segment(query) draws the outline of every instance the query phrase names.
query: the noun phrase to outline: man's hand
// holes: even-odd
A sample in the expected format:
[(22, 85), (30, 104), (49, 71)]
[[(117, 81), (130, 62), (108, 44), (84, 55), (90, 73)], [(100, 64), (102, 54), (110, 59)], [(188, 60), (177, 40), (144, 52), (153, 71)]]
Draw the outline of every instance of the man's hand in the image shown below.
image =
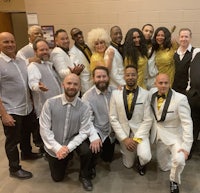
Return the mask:
[(127, 138), (123, 140), (123, 142), (127, 149), (128, 150), (132, 152), (136, 150), (137, 146), (138, 143), (131, 138)]
[(189, 155), (189, 151), (188, 153), (187, 151), (183, 149), (179, 149), (178, 152), (179, 154), (179, 152), (183, 152), (185, 157), (185, 160), (187, 160)]
[(42, 82), (39, 82), (39, 88), (40, 90), (45, 92), (49, 90), (48, 89)]
[(96, 153), (100, 152), (102, 145), (102, 141), (99, 139), (95, 140), (90, 143), (90, 148), (92, 152), (92, 153)]
[(15, 126), (15, 122), (16, 122), (11, 115), (10, 115), (6, 113), (7, 114), (3, 114), (2, 117), (2, 121), (3, 125), (8, 126)]
[(70, 69), (71, 73), (76, 73), (74, 74), (80, 75), (80, 74), (83, 70), (85, 67), (83, 64), (78, 64), (77, 66), (75, 63), (73, 68), (69, 67), (68, 68)]
[(59, 160), (66, 158), (69, 153), (70, 153), (69, 150), (67, 146), (62, 146), (56, 154), (56, 155)]
[(35, 56), (28, 59), (29, 60), (29, 64), (32, 62), (41, 63), (41, 62), (40, 58), (39, 58)]

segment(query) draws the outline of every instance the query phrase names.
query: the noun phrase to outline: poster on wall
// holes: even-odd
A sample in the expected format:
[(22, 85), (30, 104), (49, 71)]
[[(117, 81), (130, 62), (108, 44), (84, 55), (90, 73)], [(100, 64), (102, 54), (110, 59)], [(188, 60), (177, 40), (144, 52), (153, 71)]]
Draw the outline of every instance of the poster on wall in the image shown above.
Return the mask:
[(28, 25), (38, 25), (38, 18), (36, 13), (27, 13), (27, 21)]
[(54, 32), (54, 26), (53, 25), (50, 25), (46, 26), (41, 26), (43, 33), (44, 38), (45, 38), (48, 43), (48, 44), (51, 49), (55, 47)]

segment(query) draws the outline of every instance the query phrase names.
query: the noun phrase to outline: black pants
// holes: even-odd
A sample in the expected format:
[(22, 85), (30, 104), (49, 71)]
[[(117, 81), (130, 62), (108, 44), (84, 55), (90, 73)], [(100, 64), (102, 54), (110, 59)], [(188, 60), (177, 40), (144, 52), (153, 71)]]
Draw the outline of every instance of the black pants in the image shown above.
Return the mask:
[(107, 137), (104, 142), (103, 141), (102, 147), (100, 152), (96, 154), (94, 152), (92, 155), (92, 162), (91, 167), (94, 168), (96, 167), (98, 157), (100, 156), (103, 161), (108, 162), (112, 162), (114, 153), (115, 146), (115, 142), (113, 143), (112, 144), (109, 137)]
[(197, 146), (197, 141), (200, 130), (200, 96), (196, 93), (194, 93), (193, 96), (188, 96), (188, 100), (191, 108), (191, 114), (193, 122), (193, 140), (194, 138), (192, 149), (191, 151), (193, 151), (197, 149), (196, 144)]
[[(90, 151), (89, 147), (89, 143), (86, 141), (85, 140), (82, 144), (75, 149), (80, 158), (80, 171), (79, 176), (85, 178), (90, 178), (90, 167), (92, 155), (91, 149)], [(70, 158), (70, 154), (64, 159), (58, 160), (58, 159), (47, 154), (47, 158), (49, 163), (49, 166), (51, 174), (52, 179), (56, 182), (62, 181), (64, 179), (67, 165)]]
[(32, 148), (30, 142), (30, 136), (33, 119), (36, 119), (32, 111), (30, 114), (26, 116), (22, 116), (11, 114), (15, 121), (15, 126), (11, 126), (13, 127), (3, 125), (4, 131), (5, 137), (6, 135), (5, 148), (6, 153), (9, 163), (10, 171), (14, 172), (20, 169), (21, 167), (19, 164), (19, 153), (17, 145), (20, 143), (20, 148), (23, 154), (27, 154), (31, 153)]

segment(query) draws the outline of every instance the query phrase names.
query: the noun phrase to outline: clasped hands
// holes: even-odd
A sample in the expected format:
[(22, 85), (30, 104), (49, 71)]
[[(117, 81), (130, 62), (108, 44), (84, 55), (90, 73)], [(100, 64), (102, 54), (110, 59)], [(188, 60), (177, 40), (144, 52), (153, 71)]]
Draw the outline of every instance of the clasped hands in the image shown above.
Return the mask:
[(80, 75), (81, 73), (85, 67), (83, 64), (78, 64), (76, 65), (75, 63), (73, 68), (71, 67), (67, 67), (70, 69), (71, 73), (76, 73), (74, 74)]
[(66, 158), (70, 152), (69, 151), (68, 147), (64, 145), (57, 151), (56, 156), (59, 160)]
[(134, 138), (127, 138), (123, 140), (123, 142), (128, 151), (131, 151), (132, 152), (136, 150), (137, 148), (138, 143), (137, 142), (132, 139)]

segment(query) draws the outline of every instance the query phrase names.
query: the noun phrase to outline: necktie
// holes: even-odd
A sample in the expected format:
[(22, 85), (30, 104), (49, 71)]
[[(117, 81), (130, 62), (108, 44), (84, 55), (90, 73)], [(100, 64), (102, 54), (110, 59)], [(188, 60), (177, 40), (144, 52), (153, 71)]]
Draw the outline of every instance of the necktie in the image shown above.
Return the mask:
[(134, 90), (130, 90), (126, 89), (127, 97), (128, 108), (129, 112), (130, 112), (133, 99), (134, 95), (135, 89)]
[(157, 100), (158, 98), (157, 103), (157, 105), (158, 111), (162, 105), (162, 104), (164, 101), (166, 97), (165, 94), (161, 94), (163, 95), (157, 95)]
[(133, 98), (133, 93), (131, 91), (127, 96), (128, 109), (130, 113), (131, 107), (131, 106)]

